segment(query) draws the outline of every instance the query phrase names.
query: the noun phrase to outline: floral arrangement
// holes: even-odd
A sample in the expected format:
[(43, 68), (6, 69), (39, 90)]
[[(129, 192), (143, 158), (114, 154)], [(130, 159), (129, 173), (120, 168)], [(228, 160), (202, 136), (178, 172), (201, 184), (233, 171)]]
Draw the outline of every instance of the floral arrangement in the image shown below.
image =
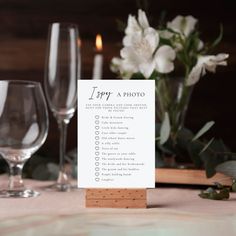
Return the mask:
[[(170, 136), (174, 142), (183, 125), (185, 114), (191, 93), (193, 85), (197, 83), (201, 77), (205, 75), (207, 71), (215, 73), (217, 65), (226, 66), (229, 55), (224, 53), (216, 55), (206, 55), (210, 50), (218, 44), (222, 36), (222, 32), (212, 45), (204, 44), (200, 37), (197, 28), (197, 20), (192, 16), (178, 16), (165, 25), (161, 25), (157, 30), (151, 27), (144, 11), (138, 9), (138, 18), (129, 14), (127, 25), (125, 29), (125, 35), (123, 39), (123, 47), (120, 52), (121, 58), (113, 58), (111, 64), (111, 70), (119, 75), (123, 79), (139, 78), (146, 79), (153, 79), (157, 80), (156, 89), (158, 101), (157, 118), (164, 126), (162, 134), (160, 137), (160, 143), (164, 144)], [(179, 90), (173, 98), (173, 77), (173, 72), (175, 72), (175, 68), (182, 70)]]
[(222, 140), (217, 140), (213, 138), (209, 141), (203, 141), (199, 138), (214, 125), (213, 121), (206, 123), (200, 131), (195, 135), (189, 130), (184, 127), (184, 120), (189, 101), (194, 85), (208, 72), (216, 72), (217, 66), (226, 66), (229, 55), (225, 53), (214, 55), (210, 54), (213, 48), (218, 45), (222, 38), (223, 31), (221, 26), (220, 34), (212, 44), (205, 43), (201, 40), (198, 28), (198, 20), (191, 16), (177, 16), (173, 20), (154, 28), (150, 26), (146, 13), (142, 10), (138, 10), (138, 17), (129, 15), (127, 24), (124, 30), (123, 47), (120, 52), (120, 57), (114, 57), (111, 62), (111, 70), (117, 74), (121, 79), (152, 79), (156, 80), (156, 100), (157, 105), (156, 110), (156, 134), (157, 138), (156, 153), (159, 166), (160, 165), (162, 156), (189, 156), (197, 167), (204, 165), (208, 177), (214, 176), (217, 165), (225, 161), (234, 159), (235, 157), (224, 144)]
[[(174, 64), (175, 59), (179, 61), (185, 68), (185, 83), (187, 86), (191, 86), (198, 82), (201, 76), (205, 75), (206, 71), (215, 72), (217, 65), (227, 65), (226, 59), (227, 59), (229, 55), (224, 53), (216, 55), (206, 55), (206, 53), (211, 47), (205, 45), (199, 37), (199, 33), (196, 29), (197, 19), (191, 16), (179, 16), (167, 23), (165, 27), (161, 26), (160, 29), (155, 29), (150, 26), (146, 15), (144, 11), (139, 10), (137, 20), (135, 16), (129, 15), (127, 26), (125, 30), (125, 36), (123, 39), (123, 47), (120, 53), (121, 58), (113, 58), (111, 66), (112, 71), (118, 73), (123, 79), (138, 78), (142, 77), (146, 79), (158, 78), (170, 73), (175, 69)], [(218, 43), (219, 39), (211, 46), (213, 47)]]

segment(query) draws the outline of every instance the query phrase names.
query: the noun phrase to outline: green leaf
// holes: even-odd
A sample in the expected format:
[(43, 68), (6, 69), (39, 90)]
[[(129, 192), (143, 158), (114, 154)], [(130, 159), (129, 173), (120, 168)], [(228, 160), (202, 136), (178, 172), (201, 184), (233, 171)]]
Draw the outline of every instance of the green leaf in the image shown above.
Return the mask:
[(209, 121), (211, 122), (207, 122), (198, 132), (194, 137), (192, 140), (193, 141), (195, 141), (196, 140), (209, 130), (215, 123), (214, 121)]
[(223, 26), (224, 25), (220, 24), (220, 32), (218, 36), (212, 44), (211, 43), (210, 49), (212, 49), (218, 45), (221, 41), (223, 37)]
[(223, 189), (224, 187), (221, 183), (217, 182), (214, 182), (214, 185), (219, 189)]
[(230, 191), (229, 188), (223, 187), (219, 190), (217, 191), (211, 187), (204, 191), (201, 191), (201, 193), (199, 195), (201, 198), (213, 200), (225, 200), (229, 199), (230, 195)]
[(161, 126), (160, 133), (160, 144), (163, 145), (168, 139), (169, 138), (171, 129), (170, 124), (169, 116), (167, 112), (165, 112), (164, 119)]
[(210, 145), (211, 145), (214, 140), (214, 138), (212, 138), (204, 147), (199, 153), (199, 155), (200, 155), (207, 150)]
[(199, 154), (199, 152), (200, 152), (202, 148), (202, 144), (198, 142), (188, 142), (190, 143), (186, 146), (188, 151), (188, 157), (189, 155), (194, 164), (196, 168), (201, 168), (203, 164), (203, 162)]
[(216, 166), (218, 166), (220, 164), (229, 160), (236, 160), (236, 156), (232, 153), (230, 153), (229, 149), (225, 145), (222, 140), (219, 140), (215, 139), (211, 144), (209, 148), (203, 153), (201, 154), (201, 158), (204, 164), (204, 165), (206, 172), (207, 177), (209, 178), (215, 175), (216, 171)]
[(133, 74), (131, 79), (145, 79), (143, 75), (140, 73), (137, 73)]

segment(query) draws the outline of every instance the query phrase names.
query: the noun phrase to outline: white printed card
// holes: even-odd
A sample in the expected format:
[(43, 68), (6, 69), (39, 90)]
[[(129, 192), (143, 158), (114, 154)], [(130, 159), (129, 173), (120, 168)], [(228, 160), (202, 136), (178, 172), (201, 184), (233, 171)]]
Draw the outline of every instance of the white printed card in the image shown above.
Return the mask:
[(79, 80), (78, 83), (78, 187), (87, 188), (150, 188), (155, 187), (155, 81), (151, 80)]

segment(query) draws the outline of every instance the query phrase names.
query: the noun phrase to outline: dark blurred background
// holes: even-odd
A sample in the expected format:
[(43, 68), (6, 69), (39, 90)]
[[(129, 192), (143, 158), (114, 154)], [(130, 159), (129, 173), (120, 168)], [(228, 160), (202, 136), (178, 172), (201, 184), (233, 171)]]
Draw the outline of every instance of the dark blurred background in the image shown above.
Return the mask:
[[(100, 32), (103, 37), (105, 62), (104, 67), (104, 78), (115, 78), (116, 76), (109, 71), (109, 63), (112, 57), (119, 55), (123, 34), (117, 30), (116, 19), (126, 21), (129, 13), (136, 14), (138, 8), (136, 0), (54, 0), (0, 0), (0, 80), (9, 79), (16, 79), (33, 80), (43, 82), (47, 32), (49, 23), (57, 21), (73, 22), (78, 24), (82, 43), (82, 72), (83, 78), (91, 78), (93, 64), (95, 35)], [(196, 132), (206, 121), (215, 120), (217, 125), (208, 133), (208, 137), (214, 136), (222, 139), (232, 150), (236, 150), (235, 134), (236, 130), (236, 108), (235, 104), (236, 96), (236, 48), (235, 44), (236, 38), (236, 5), (234, 0), (221, 0), (209, 1), (197, 0), (193, 1), (187, 0), (174, 1), (170, 0), (150, 0), (148, 10), (152, 20), (152, 26), (156, 26), (162, 12), (167, 11), (166, 20), (172, 20), (177, 14), (192, 15), (199, 19), (199, 24), (202, 40), (207, 41), (213, 41), (219, 33), (219, 26), (222, 22), (224, 29), (224, 36), (222, 41), (216, 49), (215, 53), (225, 52), (230, 54), (229, 65), (218, 69), (216, 74), (207, 74), (194, 89), (187, 116), (186, 126)], [(47, 141), (39, 152), (46, 153), (54, 159), (58, 158), (59, 134), (55, 120), (50, 116), (50, 131)], [(69, 125), (67, 150), (76, 147), (77, 139), (76, 115)]]

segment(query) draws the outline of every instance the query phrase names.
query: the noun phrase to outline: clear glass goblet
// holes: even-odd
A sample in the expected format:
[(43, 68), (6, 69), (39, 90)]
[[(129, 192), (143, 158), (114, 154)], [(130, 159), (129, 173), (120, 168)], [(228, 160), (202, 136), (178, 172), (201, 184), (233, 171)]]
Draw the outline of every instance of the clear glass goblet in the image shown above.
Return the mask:
[(0, 197), (24, 197), (22, 198), (39, 196), (39, 193), (33, 190), (25, 188), (22, 178), (22, 170), (25, 163), (31, 156), (34, 153), (39, 149), (46, 139), (48, 131), (48, 116), (46, 103), (40, 83), (27, 81), (14, 81), (0, 81), (0, 154), (7, 162), (10, 170), (9, 185), (7, 190), (0, 190)]
[(69, 123), (75, 112), (77, 104), (77, 81), (80, 76), (80, 57), (78, 31), (76, 24), (62, 23), (54, 23), (49, 26), (48, 44), (46, 62), (44, 85), (46, 93), (46, 97), (52, 112), (57, 121), (60, 132), (60, 150), (59, 173), (57, 181), (51, 188), (57, 191), (69, 191), (71, 187), (70, 181), (65, 166), (65, 152), (66, 146), (67, 126)]

